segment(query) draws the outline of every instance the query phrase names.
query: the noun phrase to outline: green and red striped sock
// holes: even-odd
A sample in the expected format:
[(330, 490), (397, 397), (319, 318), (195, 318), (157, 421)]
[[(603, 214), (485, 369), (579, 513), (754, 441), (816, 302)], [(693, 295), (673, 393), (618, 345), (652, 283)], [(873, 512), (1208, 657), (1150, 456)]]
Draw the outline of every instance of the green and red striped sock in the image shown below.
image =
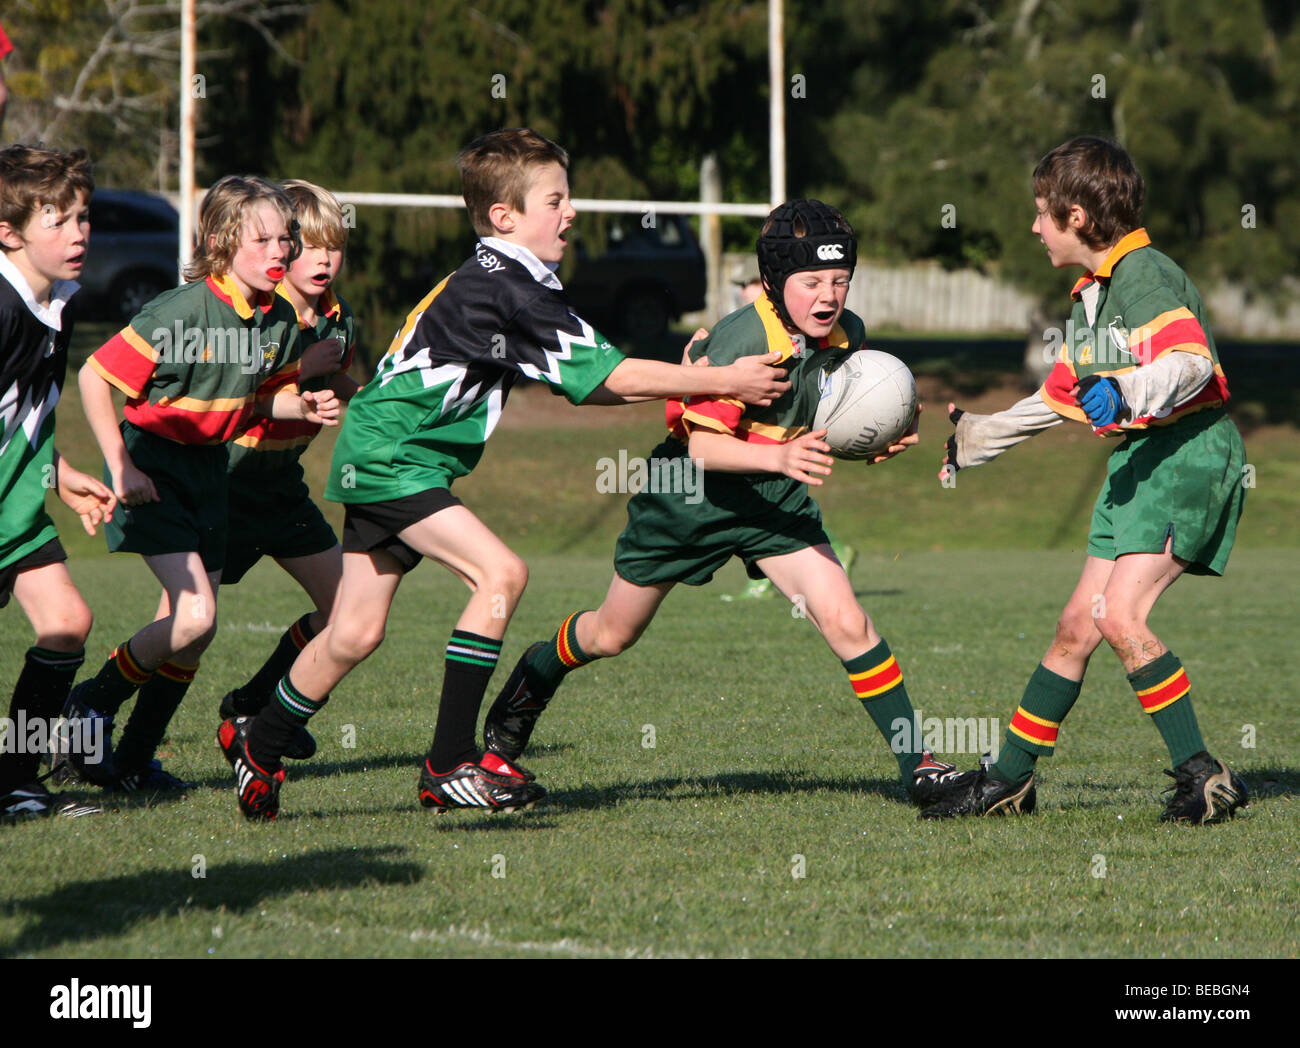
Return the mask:
[(170, 661), (165, 663), (141, 686), (139, 695), (114, 753), (115, 762), (121, 771), (133, 771), (147, 767), (166, 734), (166, 730), (193, 680), (199, 666), (187, 667)]
[(1146, 713), (1150, 715), (1166, 744), (1174, 767), (1206, 749), (1190, 698), (1190, 683), (1179, 659), (1169, 650), (1149, 664), (1128, 675), (1128, 679)]
[(991, 778), (1017, 784), (1025, 782), (1033, 772), (1038, 756), (1052, 756), (1058, 739), (1060, 725), (1076, 701), (1081, 691), (1081, 681), (1072, 681), (1048, 669), (1040, 663), (1031, 676), (1021, 701), (1006, 732), (1005, 745), (988, 773)]
[[(915, 714), (903, 682), (903, 674), (886, 641), (882, 639), (875, 647), (843, 664), (856, 695), (895, 755), (903, 781), (910, 784), (912, 774), (921, 758), (921, 743), (912, 729)], [(899, 736), (899, 725), (905, 725), (906, 735), (913, 743), (900, 749), (893, 744)]]
[(597, 658), (583, 651), (577, 640), (577, 622), (586, 611), (578, 611), (569, 615), (549, 642), (528, 655), (525, 664), (525, 674), (534, 694), (548, 699), (557, 689), (567, 674), (586, 665)]
[(78, 693), (78, 700), (98, 713), (112, 717), (133, 693), (147, 682), (154, 672), (141, 666), (135, 659), (128, 639), (115, 649), (94, 678), (88, 679)]

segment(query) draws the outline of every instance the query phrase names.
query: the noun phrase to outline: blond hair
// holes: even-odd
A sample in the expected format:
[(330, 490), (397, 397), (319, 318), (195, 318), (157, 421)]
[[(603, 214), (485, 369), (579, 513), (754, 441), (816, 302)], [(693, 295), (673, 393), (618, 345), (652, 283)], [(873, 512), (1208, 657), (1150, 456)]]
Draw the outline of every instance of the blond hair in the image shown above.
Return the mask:
[(462, 192), (473, 227), (480, 236), (492, 235), (494, 231), (490, 217), (490, 208), (497, 203), (504, 203), (516, 211), (525, 211), (525, 198), (538, 167), (556, 163), (567, 172), (569, 164), (568, 154), (563, 148), (528, 128), (511, 128), (491, 132), (472, 141), (459, 154), (457, 159), (462, 181)]
[(343, 209), (333, 194), (318, 186), (301, 179), (290, 179), (283, 182), (283, 189), (290, 201), (299, 225), (302, 242), (332, 250), (343, 250), (346, 246), (348, 235)]
[(79, 193), (88, 201), (95, 190), (88, 150), (82, 149), (66, 152), (52, 149), (15, 144), (0, 150), (0, 221), (21, 232), (39, 208), (52, 207), (62, 210), (71, 206)]
[(200, 207), (194, 259), (183, 271), (186, 281), (201, 280), (209, 276), (222, 276), (227, 272), (242, 239), (245, 224), (258, 204), (269, 203), (280, 213), (294, 242), (290, 260), (301, 253), (301, 243), (293, 206), (285, 192), (271, 182), (256, 176), (232, 176), (221, 178), (206, 194)]

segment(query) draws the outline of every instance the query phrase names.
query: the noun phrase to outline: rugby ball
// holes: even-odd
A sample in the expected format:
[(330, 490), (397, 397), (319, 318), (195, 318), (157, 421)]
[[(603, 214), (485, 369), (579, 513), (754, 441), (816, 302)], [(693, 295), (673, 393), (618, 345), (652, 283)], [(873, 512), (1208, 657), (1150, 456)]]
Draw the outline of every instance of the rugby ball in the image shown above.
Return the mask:
[(834, 457), (849, 460), (871, 458), (884, 452), (908, 431), (916, 414), (917, 394), (913, 376), (902, 360), (882, 351), (863, 349), (851, 354), (822, 372), (821, 391), (813, 428), (828, 430), (825, 439)]

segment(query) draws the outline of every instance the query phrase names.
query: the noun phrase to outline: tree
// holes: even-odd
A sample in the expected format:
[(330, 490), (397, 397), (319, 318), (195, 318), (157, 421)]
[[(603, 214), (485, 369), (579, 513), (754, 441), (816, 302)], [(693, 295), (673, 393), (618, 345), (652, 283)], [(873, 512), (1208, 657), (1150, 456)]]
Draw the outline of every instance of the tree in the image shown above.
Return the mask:
[[(167, 190), (174, 187), (177, 149), (180, 6), (178, 0), (24, 0), (5, 16), (17, 43), (10, 80), (15, 98), (15, 138), (65, 147), (90, 147), (100, 181)], [(258, 38), (277, 48), (271, 28), (306, 13), (306, 4), (257, 0), (200, 0), (196, 4), (196, 22), (201, 38), (232, 23), (243, 27)], [(210, 48), (198, 54), (199, 62), (237, 70), (239, 61), (233, 51)], [(188, 88), (199, 97), (220, 97), (223, 89), (220, 76), (212, 84), (203, 74)]]
[[(765, 5), (757, 2), (670, 5), (658, 0), (620, 0), (575, 4), (568, 0), (482, 0), (472, 5), (393, 0), (381, 5), (325, 0), (282, 44), (297, 64), (282, 71), (273, 162), (275, 174), (309, 178), (337, 190), (455, 193), (460, 189), (455, 156), (468, 141), (496, 127), (526, 125), (561, 143), (571, 153), (573, 191), (579, 196), (691, 198), (698, 190), (698, 166), (705, 153), (733, 143), (748, 160), (754, 156), (746, 143), (766, 134), (766, 108), (755, 95), (765, 73)], [(416, 212), (362, 208), (350, 242), (347, 285), (359, 315), (382, 317), (380, 332), (396, 328), (394, 305), (409, 305), (466, 255), (472, 234), (461, 212)], [(592, 215), (580, 220), (583, 236), (599, 241), (602, 222)], [(734, 186), (749, 186), (751, 171), (738, 169)]]
[[(1066, 279), (1044, 266), (1040, 246), (1028, 232), (1032, 219), (1030, 175), (1036, 159), (1073, 134), (1098, 134), (1116, 139), (1132, 153), (1148, 183), (1146, 223), (1157, 243), (1202, 280), (1232, 277), (1275, 292), (1300, 259), (1300, 188), (1294, 144), (1300, 125), (1300, 28), (1292, 4), (1250, 0), (1226, 8), (1209, 0), (1156, 0), (1045, 4), (1034, 0), (985, 0), (979, 3), (877, 3), (855, 31), (833, 35), (825, 22), (816, 27), (816, 39), (835, 40), (837, 65), (851, 69), (842, 104), (816, 124), (836, 162), (817, 184), (846, 197), (868, 253), (897, 258), (938, 258), (946, 264), (984, 267), (1059, 303)], [(847, 19), (843, 6), (824, 10), (823, 19)]]

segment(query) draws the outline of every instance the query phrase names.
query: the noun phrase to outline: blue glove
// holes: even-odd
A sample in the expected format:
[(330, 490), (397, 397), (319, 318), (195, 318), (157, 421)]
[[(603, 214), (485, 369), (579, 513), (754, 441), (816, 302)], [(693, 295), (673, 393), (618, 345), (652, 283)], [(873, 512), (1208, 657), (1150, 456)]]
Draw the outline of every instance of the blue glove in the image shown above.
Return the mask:
[(1091, 375), (1079, 381), (1078, 403), (1090, 422), (1097, 430), (1116, 423), (1120, 415), (1128, 414), (1129, 408), (1117, 383), (1114, 379)]

